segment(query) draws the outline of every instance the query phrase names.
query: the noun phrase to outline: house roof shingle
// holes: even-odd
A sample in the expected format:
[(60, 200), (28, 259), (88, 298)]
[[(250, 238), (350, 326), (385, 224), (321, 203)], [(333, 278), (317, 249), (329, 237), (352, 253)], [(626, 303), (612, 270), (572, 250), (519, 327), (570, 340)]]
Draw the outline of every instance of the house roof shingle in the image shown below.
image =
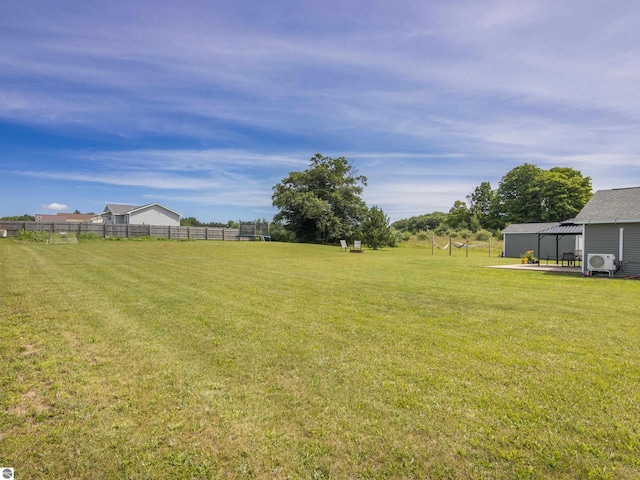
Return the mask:
[(104, 210), (101, 214), (102, 216), (110, 214), (114, 215), (125, 215), (130, 214), (155, 206), (159, 207), (178, 216), (182, 216), (179, 213), (164, 206), (157, 203), (153, 203), (140, 206), (117, 204), (107, 204)]
[(123, 215), (135, 209), (140, 208), (137, 206), (130, 205), (114, 204), (107, 204), (103, 213), (111, 212), (112, 214), (119, 215)]
[(516, 224), (512, 224), (503, 229), (502, 234), (527, 234), (538, 233), (543, 230), (558, 226), (561, 223), (557, 222), (553, 222), (551, 223), (534, 223)]
[(640, 222), (640, 187), (635, 187), (631, 188), (625, 188), (597, 191), (585, 206), (578, 214), (575, 219), (575, 223), (633, 223)]

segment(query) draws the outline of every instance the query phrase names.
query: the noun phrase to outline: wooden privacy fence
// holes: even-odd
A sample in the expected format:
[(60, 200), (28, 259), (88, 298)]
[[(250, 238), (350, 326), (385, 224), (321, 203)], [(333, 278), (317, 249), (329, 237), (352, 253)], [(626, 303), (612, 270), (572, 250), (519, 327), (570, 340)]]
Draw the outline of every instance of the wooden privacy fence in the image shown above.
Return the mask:
[(56, 233), (91, 234), (106, 237), (132, 238), (137, 237), (149, 237), (171, 239), (216, 240), (237, 240), (239, 230), (235, 228), (211, 227), (193, 227), (146, 225), (115, 225), (80, 223), (58, 223), (29, 221), (25, 222), (12, 222), (0, 221), (0, 230), (5, 229), (8, 237), (18, 237), (20, 230), (33, 231), (42, 231)]

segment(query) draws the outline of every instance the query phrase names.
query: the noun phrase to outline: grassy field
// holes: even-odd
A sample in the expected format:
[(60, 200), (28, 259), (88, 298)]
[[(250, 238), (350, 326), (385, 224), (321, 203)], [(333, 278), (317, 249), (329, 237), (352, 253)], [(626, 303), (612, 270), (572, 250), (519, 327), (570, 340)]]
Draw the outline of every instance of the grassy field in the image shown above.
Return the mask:
[(430, 248), (398, 248), (354, 254), (341, 252), (338, 247), (252, 242), (88, 241), (73, 245), (47, 245), (0, 239), (0, 465), (16, 468), (16, 478), (114, 479), (251, 478), (269, 479), (466, 478), (640, 478), (640, 282), (484, 268), (520, 260), (489, 257), (483, 249), (431, 253)]

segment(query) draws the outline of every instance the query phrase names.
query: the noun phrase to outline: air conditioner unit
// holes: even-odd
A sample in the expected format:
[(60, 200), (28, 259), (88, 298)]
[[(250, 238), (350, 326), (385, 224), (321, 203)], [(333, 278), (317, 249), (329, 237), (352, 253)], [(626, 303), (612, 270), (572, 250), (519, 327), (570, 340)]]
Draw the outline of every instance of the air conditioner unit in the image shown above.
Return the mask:
[(610, 274), (616, 270), (615, 261), (615, 254), (594, 254), (588, 254), (587, 263), (587, 269), (591, 272), (606, 272)]

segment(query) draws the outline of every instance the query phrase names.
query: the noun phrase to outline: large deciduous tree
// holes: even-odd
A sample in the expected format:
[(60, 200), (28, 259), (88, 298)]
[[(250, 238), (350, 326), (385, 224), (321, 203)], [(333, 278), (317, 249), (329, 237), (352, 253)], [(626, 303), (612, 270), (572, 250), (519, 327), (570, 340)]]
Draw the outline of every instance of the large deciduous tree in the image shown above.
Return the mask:
[(546, 171), (534, 165), (526, 163), (512, 169), (504, 176), (496, 193), (497, 198), (496, 207), (500, 214), (507, 222), (514, 223), (545, 222), (553, 222), (566, 220), (575, 216), (592, 196), (591, 177), (583, 177), (580, 172), (571, 168), (561, 167), (556, 167)]
[(543, 215), (542, 209), (543, 199), (542, 201), (543, 170), (535, 165), (526, 163), (509, 171), (501, 180), (497, 193), (499, 200), (499, 208), (510, 223), (521, 223), (540, 222)]
[(310, 161), (309, 168), (301, 172), (292, 172), (278, 184), (273, 187), (272, 203), (279, 209), (273, 220), (283, 223), (286, 228), (293, 233), (298, 241), (336, 241), (342, 238), (351, 239), (357, 227), (367, 214), (368, 208), (360, 196), (367, 180), (365, 176), (357, 175), (354, 167), (343, 157), (331, 158), (317, 153)]
[(554, 167), (545, 173), (546, 180), (545, 185), (545, 196), (547, 200), (545, 206), (547, 217), (553, 221), (560, 221), (569, 219), (575, 217), (584, 206), (592, 197), (592, 187), (590, 177), (583, 177), (581, 172), (571, 168), (563, 167)]

